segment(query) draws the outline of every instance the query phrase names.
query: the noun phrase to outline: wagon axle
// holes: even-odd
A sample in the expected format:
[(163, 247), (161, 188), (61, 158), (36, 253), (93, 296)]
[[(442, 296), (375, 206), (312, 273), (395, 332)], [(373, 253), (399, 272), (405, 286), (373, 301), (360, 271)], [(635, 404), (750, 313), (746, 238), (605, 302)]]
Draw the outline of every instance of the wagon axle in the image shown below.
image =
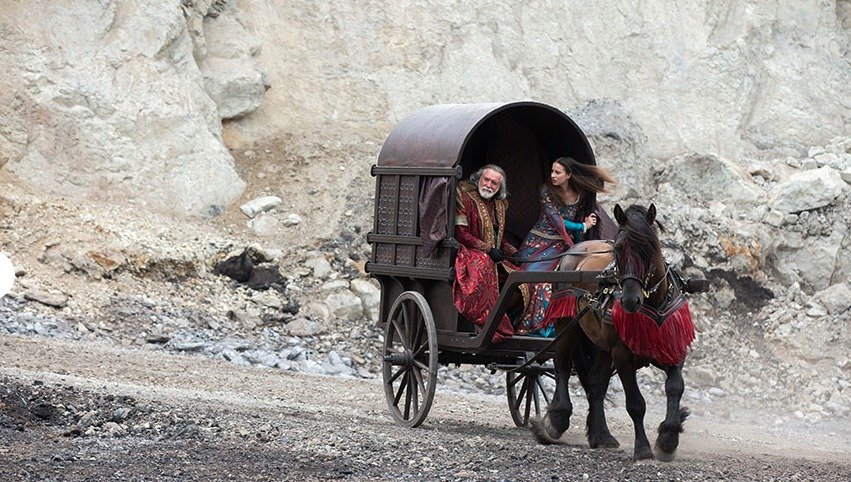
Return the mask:
[(396, 353), (385, 355), (384, 360), (385, 363), (388, 363), (394, 366), (399, 366), (410, 367), (413, 363), (414, 360), (411, 354), (411, 352), (407, 350), (401, 353)]

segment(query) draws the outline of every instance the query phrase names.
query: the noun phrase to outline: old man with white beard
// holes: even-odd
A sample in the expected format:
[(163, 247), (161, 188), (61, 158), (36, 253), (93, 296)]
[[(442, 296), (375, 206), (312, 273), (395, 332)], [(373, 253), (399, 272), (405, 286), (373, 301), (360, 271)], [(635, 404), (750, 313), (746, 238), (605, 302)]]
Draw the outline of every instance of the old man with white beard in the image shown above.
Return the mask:
[[(455, 238), (461, 243), (455, 261), (456, 278), (453, 287), (453, 298), (455, 306), (462, 316), (479, 327), (483, 326), (498, 298), (500, 279), (518, 268), (505, 260), (505, 256), (512, 256), (518, 250), (504, 240), (507, 203), (506, 175), (502, 168), (489, 164), (472, 174), (469, 181), (459, 181), (456, 192)], [(494, 343), (512, 337), (513, 329), (507, 316), (503, 316), (498, 329), (493, 338)]]

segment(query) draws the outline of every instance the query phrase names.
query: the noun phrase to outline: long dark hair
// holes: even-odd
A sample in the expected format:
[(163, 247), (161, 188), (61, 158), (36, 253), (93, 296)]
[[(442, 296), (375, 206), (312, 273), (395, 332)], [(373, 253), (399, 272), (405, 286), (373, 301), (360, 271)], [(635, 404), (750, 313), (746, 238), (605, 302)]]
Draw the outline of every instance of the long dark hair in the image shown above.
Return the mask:
[[(568, 181), (571, 188), (578, 193), (579, 197), (577, 211), (573, 220), (577, 222), (583, 222), (588, 215), (595, 212), (596, 200), (596, 194), (610, 192), (605, 184), (616, 184), (617, 182), (613, 176), (608, 170), (594, 165), (582, 163), (570, 157), (559, 157), (554, 162), (562, 166), (571, 176)], [(551, 200), (559, 207), (565, 206), (561, 196), (556, 194), (552, 181), (548, 180), (546, 186), (550, 193)]]

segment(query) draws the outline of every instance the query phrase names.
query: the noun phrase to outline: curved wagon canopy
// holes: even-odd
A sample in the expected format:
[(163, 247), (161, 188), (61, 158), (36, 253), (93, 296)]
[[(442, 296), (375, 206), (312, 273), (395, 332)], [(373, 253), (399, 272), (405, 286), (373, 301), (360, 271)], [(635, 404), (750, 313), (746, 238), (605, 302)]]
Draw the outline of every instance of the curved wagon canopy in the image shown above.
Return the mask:
[(510, 164), (536, 160), (546, 161), (546, 172), (555, 157), (570, 156), (582, 162), (595, 164), (594, 154), (584, 133), (566, 114), (555, 108), (541, 103), (524, 101), (507, 103), (459, 104), (436, 105), (424, 108), (401, 121), (388, 136), (378, 157), (378, 166), (417, 167), (450, 167), (461, 165), (466, 176), (488, 161), (506, 167), (501, 161)]

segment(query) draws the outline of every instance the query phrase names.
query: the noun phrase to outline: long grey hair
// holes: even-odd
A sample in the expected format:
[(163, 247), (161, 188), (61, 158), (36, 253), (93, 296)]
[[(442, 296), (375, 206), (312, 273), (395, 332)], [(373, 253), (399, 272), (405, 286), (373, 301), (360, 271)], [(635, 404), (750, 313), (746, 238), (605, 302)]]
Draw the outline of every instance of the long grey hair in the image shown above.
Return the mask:
[(469, 181), (478, 186), (478, 182), (485, 170), (489, 169), (499, 173), (502, 179), (501, 181), (499, 190), (494, 197), (497, 199), (504, 199), (508, 196), (506, 175), (504, 170), (498, 166), (493, 164), (489, 164), (482, 167), (469, 176)]

